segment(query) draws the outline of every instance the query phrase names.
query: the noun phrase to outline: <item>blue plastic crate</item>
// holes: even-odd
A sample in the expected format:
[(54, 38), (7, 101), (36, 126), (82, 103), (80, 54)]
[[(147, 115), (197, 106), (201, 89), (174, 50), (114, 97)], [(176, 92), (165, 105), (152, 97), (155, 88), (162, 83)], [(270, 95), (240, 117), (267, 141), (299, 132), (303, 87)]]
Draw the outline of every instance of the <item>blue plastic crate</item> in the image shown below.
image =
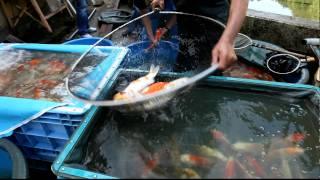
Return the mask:
[[(72, 103), (65, 106), (55, 108), (43, 114), (37, 118), (25, 124), (21, 124), (19, 128), (15, 129), (13, 135), (8, 138), (19, 146), (24, 153), (26, 158), (31, 159), (52, 162), (57, 156), (77, 128), (83, 120), (88, 112), (92, 107), (91, 105), (85, 104), (79, 101), (72, 99)], [(104, 69), (104, 74), (97, 74), (93, 71), (93, 77), (98, 78), (106, 78), (111, 77), (118, 68), (125, 57), (128, 49), (119, 47), (98, 47), (98, 49), (109, 54), (101, 64)], [(6, 45), (0, 44), (0, 48), (9, 46), (12, 48), (29, 50), (57, 52), (82, 53), (90, 47), (86, 45), (57, 45), (35, 44), (14, 44)], [(101, 95), (100, 90), (95, 94)], [(0, 98), (0, 103), (6, 103), (1, 100)], [(103, 84), (99, 84), (100, 86), (104, 86)], [(1, 111), (0, 116), (1, 118)]]

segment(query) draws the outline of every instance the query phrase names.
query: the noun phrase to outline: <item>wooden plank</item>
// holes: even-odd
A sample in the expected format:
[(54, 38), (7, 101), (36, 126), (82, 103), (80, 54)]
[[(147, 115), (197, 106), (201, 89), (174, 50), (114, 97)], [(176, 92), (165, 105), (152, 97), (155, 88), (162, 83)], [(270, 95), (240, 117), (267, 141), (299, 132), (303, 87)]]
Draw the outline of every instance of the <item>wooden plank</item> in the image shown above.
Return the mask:
[(5, 0), (0, 0), (1, 5), (4, 13), (6, 17), (10, 27), (13, 28), (14, 26), (12, 19), (11, 21), (12, 15), (12, 11), (10, 14), (9, 8), (4, 1)]
[(48, 19), (57, 14), (63, 10), (67, 8), (67, 5), (64, 5), (62, 6), (57, 10), (45, 16), (45, 19)]
[(43, 26), (51, 33), (53, 32), (53, 31), (47, 20), (42, 11), (37, 1), (35, 0), (31, 0), (31, 2), (36, 11), (39, 15)]

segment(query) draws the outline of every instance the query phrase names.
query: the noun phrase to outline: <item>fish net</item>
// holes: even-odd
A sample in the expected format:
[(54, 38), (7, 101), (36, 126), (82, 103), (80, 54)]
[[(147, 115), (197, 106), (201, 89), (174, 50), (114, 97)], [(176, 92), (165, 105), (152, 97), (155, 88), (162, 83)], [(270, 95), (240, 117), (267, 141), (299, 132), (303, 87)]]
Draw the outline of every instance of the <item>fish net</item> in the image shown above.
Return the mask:
[[(218, 21), (204, 16), (179, 12), (167, 11), (153, 11), (137, 18), (117, 28), (96, 43), (81, 56), (72, 68), (72, 72), (68, 77), (66, 82), (68, 91), (73, 97), (82, 101), (99, 106), (106, 106), (123, 111), (137, 111), (153, 109), (165, 104), (174, 97), (187, 89), (203, 78), (217, 71), (217, 65), (211, 65), (211, 57), (212, 49), (218, 41), (225, 29), (225, 25)], [(101, 79), (87, 80), (74, 76), (76, 72), (78, 73), (84, 58), (89, 54), (99, 53), (98, 43), (106, 38), (111, 39), (115, 46), (122, 46), (128, 48), (128, 53), (126, 57), (122, 62), (121, 69), (130, 70), (138, 70), (142, 72), (140, 78), (148, 74), (151, 64), (160, 68), (158, 74), (163, 74), (170, 73), (171, 81), (176, 80), (175, 74), (180, 74), (179, 78), (187, 76), (187, 80), (172, 87), (168, 88), (149, 94), (145, 94), (132, 98), (117, 100), (112, 99), (114, 95), (109, 92), (117, 93), (121, 92), (135, 79), (131, 77), (117, 76), (122, 73), (107, 75)], [(249, 46), (250, 40), (243, 38), (237, 38), (234, 49), (239, 50)], [(92, 71), (100, 73), (105, 73), (98, 63)], [(156, 43), (152, 43), (150, 34), (151, 30), (154, 34), (154, 38), (158, 40)], [(104, 91), (103, 96), (96, 96), (96, 91)], [(150, 20), (150, 26), (144, 26), (142, 22)], [(145, 29), (153, 29), (148, 31)], [(158, 82), (156, 77), (155, 82)], [(84, 72), (85, 74), (91, 72)]]

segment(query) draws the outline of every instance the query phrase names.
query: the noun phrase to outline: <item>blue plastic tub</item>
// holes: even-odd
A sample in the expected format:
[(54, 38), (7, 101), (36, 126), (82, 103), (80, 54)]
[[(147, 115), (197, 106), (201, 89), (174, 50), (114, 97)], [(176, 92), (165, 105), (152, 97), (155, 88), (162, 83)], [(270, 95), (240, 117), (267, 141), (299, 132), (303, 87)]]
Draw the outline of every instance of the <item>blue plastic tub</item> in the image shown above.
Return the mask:
[(160, 41), (158, 45), (157, 46), (153, 48), (148, 50), (147, 48), (150, 46), (151, 42), (149, 41), (141, 41), (143, 42), (139, 42), (131, 44), (127, 47), (130, 49), (127, 60), (124, 63), (125, 68), (139, 69), (143, 70), (147, 70), (149, 69), (151, 64), (158, 65), (161, 67), (160, 71), (172, 71), (173, 66), (176, 62), (176, 59), (178, 55), (179, 51), (179, 46), (176, 44), (169, 41)]
[[(102, 38), (96, 37), (92, 37), (90, 38), (83, 38), (75, 39), (68, 41), (62, 44), (71, 45), (92, 45), (101, 39)], [(111, 46), (113, 45), (112, 41), (107, 39), (103, 39), (98, 45), (99, 46)]]
[[(87, 113), (92, 107), (91, 105), (72, 99), (72, 103), (64, 106), (58, 107), (48, 111), (37, 118), (28, 123), (24, 122), (17, 124), (13, 127), (9, 127), (15, 129), (12, 136), (9, 137), (15, 144), (19, 146), (25, 155), (26, 158), (44, 161), (52, 162), (63, 148), (65, 144), (85, 117)], [(105, 47), (99, 46), (99, 50), (109, 55), (100, 64), (104, 71), (94, 72), (87, 77), (97, 79), (112, 77), (113, 73), (116, 71), (127, 54), (128, 49), (119, 47)], [(11, 48), (35, 51), (63, 52), (70, 53), (76, 53), (80, 55), (91, 46), (84, 45), (57, 45), (35, 44), (0, 44), (0, 48), (11, 47)], [(3, 118), (6, 114), (2, 117), (3, 113), (0, 108), (0, 125), (7, 122)], [(7, 104), (8, 99), (5, 97), (0, 97), (0, 103)], [(16, 114), (21, 114), (21, 112), (14, 112), (16, 108), (13, 107), (9, 109)], [(45, 103), (47, 102), (38, 100), (34, 103)], [(18, 98), (11, 98), (19, 103), (20, 99)], [(101, 95), (102, 92), (98, 90), (96, 95)]]

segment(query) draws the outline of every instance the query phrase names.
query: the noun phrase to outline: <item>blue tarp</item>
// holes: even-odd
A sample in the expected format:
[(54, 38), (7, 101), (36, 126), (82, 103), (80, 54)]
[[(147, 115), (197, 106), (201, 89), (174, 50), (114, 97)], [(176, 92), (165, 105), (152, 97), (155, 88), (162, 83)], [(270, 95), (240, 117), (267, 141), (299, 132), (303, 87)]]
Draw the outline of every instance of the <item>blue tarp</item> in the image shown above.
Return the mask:
[(57, 107), (64, 106), (67, 104), (63, 103), (59, 103), (46, 101), (27, 99), (16, 98), (6, 97), (0, 97), (0, 113), (1, 111), (0, 120), (0, 138), (2, 137), (9, 136), (11, 135), (13, 130), (31, 121), (32, 120), (37, 118), (46, 112), (53, 109)]

